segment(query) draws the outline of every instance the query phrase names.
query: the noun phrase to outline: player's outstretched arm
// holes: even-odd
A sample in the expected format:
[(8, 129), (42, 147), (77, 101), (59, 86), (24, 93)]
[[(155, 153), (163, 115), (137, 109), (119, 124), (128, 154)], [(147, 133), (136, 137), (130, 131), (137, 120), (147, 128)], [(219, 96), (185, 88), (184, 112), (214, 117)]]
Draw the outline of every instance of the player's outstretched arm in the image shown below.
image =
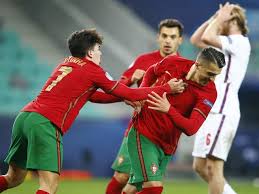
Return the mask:
[(142, 88), (132, 89), (123, 84), (118, 81), (110, 80), (104, 71), (100, 68), (96, 67), (93, 71), (93, 75), (92, 80), (94, 85), (98, 88), (100, 88), (107, 93), (110, 94), (117, 96), (117, 97), (131, 101), (136, 101), (143, 100), (147, 99), (149, 93), (153, 91), (161, 95), (165, 92), (169, 93), (174, 90), (173, 89), (173, 85), (170, 81), (162, 86), (150, 88)]
[(148, 95), (149, 94), (153, 91), (156, 92), (161, 95), (165, 92), (167, 93), (171, 93), (172, 90), (170, 85), (168, 83), (162, 86), (155, 87), (149, 88), (150, 87), (136, 88), (130, 88), (118, 82), (110, 92), (110, 94), (112, 94), (118, 97), (131, 101), (136, 101), (143, 100), (147, 99)]
[(151, 87), (143, 87), (135, 89), (129, 88), (123, 84), (122, 84), (118, 82), (117, 83), (113, 88), (110, 93), (124, 99), (132, 101), (138, 101), (142, 100), (147, 99), (149, 93), (150, 94), (152, 92), (157, 93), (157, 94), (162, 96), (165, 93), (180, 93), (184, 91), (186, 85), (182, 80), (178, 80), (174, 78), (170, 80), (165, 84), (161, 86)]
[(98, 91), (96, 91), (91, 97), (89, 100), (94, 103), (103, 103), (103, 104), (107, 103), (111, 103), (120, 102), (124, 100), (113, 95)]
[[(137, 68), (134, 72), (134, 66), (124, 72), (119, 81), (121, 83), (125, 85), (130, 87), (132, 85), (137, 81), (142, 78), (145, 72), (145, 71), (138, 69)], [(102, 92), (97, 91), (91, 96), (90, 101), (94, 103), (112, 103), (119, 102), (123, 101), (123, 99), (110, 94), (109, 94)]]

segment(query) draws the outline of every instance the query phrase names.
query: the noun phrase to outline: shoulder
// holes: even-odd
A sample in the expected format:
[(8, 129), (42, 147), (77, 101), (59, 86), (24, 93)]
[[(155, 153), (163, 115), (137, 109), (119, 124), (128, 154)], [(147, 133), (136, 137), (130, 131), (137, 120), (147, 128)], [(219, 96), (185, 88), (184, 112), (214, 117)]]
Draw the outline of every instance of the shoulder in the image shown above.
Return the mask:
[(136, 60), (142, 60), (149, 59), (155, 57), (159, 57), (160, 55), (159, 51), (157, 50), (155, 51), (153, 51), (141, 54), (142, 55), (137, 56)]
[[(248, 37), (240, 34), (236, 34), (238, 35), (221, 36), (223, 35), (219, 36), (221, 41), (222, 46), (227, 45), (235, 47), (238, 51), (241, 48), (248, 48), (249, 50), (250, 46), (250, 42)], [(238, 47), (240, 46), (240, 48), (236, 48)]]
[(250, 42), (247, 36), (239, 35), (230, 35), (226, 37), (222, 37), (222, 49), (225, 54), (229, 54), (233, 55), (237, 57), (241, 57), (241, 58), (249, 56), (251, 51), (251, 47)]
[(156, 72), (162, 73), (166, 71), (168, 71), (172, 74), (176, 74), (174, 73), (178, 72), (178, 75), (183, 75), (187, 73), (191, 67), (195, 62), (191, 60), (178, 56), (172, 55), (174, 56), (168, 56), (163, 59), (158, 63), (156, 64), (155, 69)]
[(156, 51), (154, 51), (142, 54), (136, 57), (136, 59), (130, 64), (129, 69), (135, 69), (137, 68), (145, 70), (151, 65), (160, 61), (162, 58), (158, 50)]
[(98, 73), (103, 73), (104, 71), (104, 69), (100, 66), (92, 62), (88, 62), (83, 66), (82, 67), (83, 71), (87, 74), (92, 74), (94, 75)]
[(216, 100), (217, 96), (217, 92), (215, 84), (213, 81), (209, 82), (205, 87), (206, 93), (205, 92), (206, 97), (213, 101), (214, 103)]
[(175, 55), (171, 55), (166, 57), (163, 59), (167, 59), (169, 61), (183, 63), (189, 64), (187, 63), (193, 63), (194, 61), (181, 56)]
[(189, 68), (196, 62), (194, 61), (180, 56), (172, 55), (174, 56), (169, 56), (164, 58), (162, 61), (165, 65), (166, 64), (173, 65), (177, 67), (177, 68), (184, 69)]

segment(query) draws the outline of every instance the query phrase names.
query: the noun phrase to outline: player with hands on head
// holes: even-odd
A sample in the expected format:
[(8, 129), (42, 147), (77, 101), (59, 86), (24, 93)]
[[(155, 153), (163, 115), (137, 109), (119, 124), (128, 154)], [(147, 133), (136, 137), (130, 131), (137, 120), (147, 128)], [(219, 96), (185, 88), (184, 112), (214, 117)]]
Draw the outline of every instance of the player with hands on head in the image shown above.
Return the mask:
[(245, 11), (241, 6), (227, 2), (224, 6), (221, 5), (214, 15), (210, 19), (206, 21), (195, 31), (190, 40), (195, 45), (200, 48), (205, 48), (209, 46), (212, 46), (222, 51), (225, 55), (226, 66), (222, 69), (222, 73), (216, 78), (215, 82), (218, 94), (218, 97), (208, 117), (196, 135), (192, 154), (194, 158), (193, 163), (193, 168), (208, 184), (209, 194), (237, 194), (228, 183), (224, 176), (224, 164), (227, 160), (227, 157), (237, 130), (240, 118), (240, 108), (238, 96), (238, 92), (246, 72), (251, 49), (248, 37), (248, 30)]

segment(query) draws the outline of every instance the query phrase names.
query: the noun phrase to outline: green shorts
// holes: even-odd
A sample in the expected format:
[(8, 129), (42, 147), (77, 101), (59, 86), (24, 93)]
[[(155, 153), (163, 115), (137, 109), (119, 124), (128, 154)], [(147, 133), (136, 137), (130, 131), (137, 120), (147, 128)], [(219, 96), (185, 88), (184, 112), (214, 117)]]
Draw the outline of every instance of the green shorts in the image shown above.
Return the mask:
[(61, 133), (59, 131), (56, 126), (51, 123), (48, 119), (37, 113), (33, 112), (21, 112), (16, 118), (13, 125), (12, 134), (11, 144), (9, 149), (8, 154), (5, 160), (6, 163), (14, 163), (19, 167), (23, 169), (34, 170), (41, 170), (54, 172), (59, 173), (61, 169), (63, 156), (63, 146)]
[(116, 158), (112, 165), (112, 169), (118, 172), (123, 173), (130, 174), (131, 165), (130, 161), (129, 156), (127, 145), (128, 137), (124, 137), (120, 148)]
[(131, 170), (129, 183), (135, 185), (139, 190), (143, 182), (154, 181), (162, 181), (163, 176), (166, 170), (167, 165), (173, 156), (169, 155), (166, 155), (161, 148), (153, 143), (147, 138), (139, 133), (135, 128), (131, 128), (128, 137), (128, 150), (130, 158), (130, 161), (134, 161), (131, 165)]

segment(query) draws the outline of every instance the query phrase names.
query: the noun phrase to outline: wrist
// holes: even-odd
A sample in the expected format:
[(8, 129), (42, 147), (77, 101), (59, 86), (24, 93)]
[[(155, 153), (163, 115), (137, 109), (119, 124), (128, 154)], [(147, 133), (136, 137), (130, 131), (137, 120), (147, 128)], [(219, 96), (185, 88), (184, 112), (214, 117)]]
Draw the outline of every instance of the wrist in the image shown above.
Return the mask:
[(131, 77), (130, 80), (131, 83), (135, 83), (135, 81), (136, 81), (134, 77)]
[(212, 24), (212, 21), (216, 18), (214, 16), (210, 17), (207, 21), (208, 26), (211, 22)]
[(219, 25), (222, 25), (224, 23), (224, 19), (220, 17), (218, 17), (214, 20), (215, 24)]

